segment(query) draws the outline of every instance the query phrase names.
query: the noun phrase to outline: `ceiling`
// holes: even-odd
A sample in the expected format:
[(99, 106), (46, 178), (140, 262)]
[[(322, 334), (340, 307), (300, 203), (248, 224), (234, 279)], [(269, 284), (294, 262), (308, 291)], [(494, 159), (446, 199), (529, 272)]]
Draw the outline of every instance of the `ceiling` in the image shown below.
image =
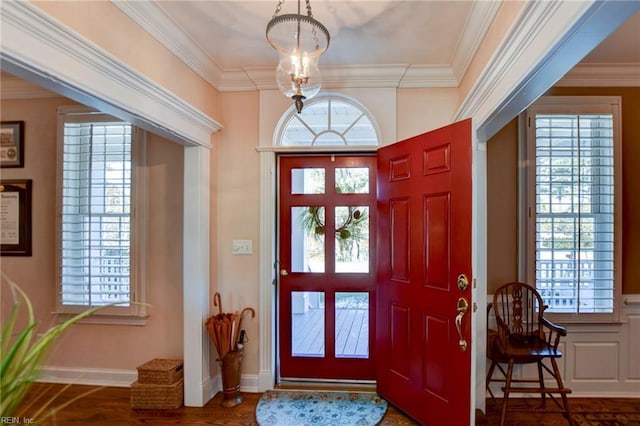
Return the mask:
[[(320, 59), (320, 68), (323, 74), (324, 86), (357, 85), (384, 87), (454, 87), (458, 85), (500, 6), (501, 1), (313, 0), (311, 4), (313, 16), (327, 27), (331, 35), (330, 47)], [(278, 59), (276, 53), (265, 40), (265, 28), (275, 11), (277, 0), (248, 1), (244, 0), (175, 1), (113, 3), (159, 40), (209, 82), (222, 91), (275, 87), (273, 72)], [(608, 40), (584, 60), (591, 63), (640, 63), (640, 12), (626, 23)], [(281, 13), (296, 13), (297, 0), (284, 0)]]
[[(357, 87), (457, 87), (501, 5), (501, 1), (365, 0), (312, 0), (313, 16), (327, 27), (331, 35), (330, 47), (320, 60), (324, 88)], [(276, 89), (274, 72), (278, 57), (266, 41), (265, 28), (274, 13), (277, 0), (167, 0), (163, 1), (119, 1), (112, 3), (163, 44), (196, 72), (220, 91)], [(634, 81), (640, 80), (640, 11), (631, 18), (583, 60), (582, 64), (634, 64), (630, 75)], [(297, 0), (284, 0), (281, 13), (294, 13), (297, 8)], [(9, 87), (3, 83), (2, 96), (10, 96)]]

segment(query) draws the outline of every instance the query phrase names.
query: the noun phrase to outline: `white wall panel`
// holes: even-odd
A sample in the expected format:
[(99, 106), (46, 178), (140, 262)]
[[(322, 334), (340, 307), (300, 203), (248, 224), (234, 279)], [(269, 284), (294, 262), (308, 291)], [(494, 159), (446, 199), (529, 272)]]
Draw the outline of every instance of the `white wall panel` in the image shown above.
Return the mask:
[[(628, 353), (629, 353), (627, 369), (628, 369), (628, 379), (636, 380), (640, 380), (640, 315), (630, 315), (628, 318), (628, 332), (629, 348)], [(640, 383), (638, 391), (640, 394)]]
[(615, 342), (583, 342), (581, 343), (574, 343), (574, 353), (573, 364), (574, 368), (573, 375), (573, 380), (618, 380), (619, 365), (618, 363), (619, 345)]

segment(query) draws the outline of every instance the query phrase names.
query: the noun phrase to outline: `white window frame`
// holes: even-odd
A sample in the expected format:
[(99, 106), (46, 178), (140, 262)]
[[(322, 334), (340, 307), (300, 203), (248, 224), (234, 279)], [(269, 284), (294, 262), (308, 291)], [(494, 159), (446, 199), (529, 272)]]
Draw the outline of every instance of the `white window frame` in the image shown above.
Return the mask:
[[(147, 274), (146, 270), (147, 240), (147, 215), (148, 209), (146, 155), (146, 132), (132, 125), (131, 147), (132, 168), (130, 248), (130, 301), (135, 302), (125, 306), (108, 306), (82, 321), (88, 323), (144, 325), (148, 315), (146, 303), (147, 299)], [(90, 305), (71, 305), (62, 303), (61, 267), (62, 251), (62, 212), (64, 124), (68, 122), (87, 122), (124, 121), (84, 106), (60, 106), (58, 110), (57, 155), (56, 230), (56, 313), (64, 317), (82, 312), (90, 308)]]
[(535, 241), (536, 223), (535, 175), (536, 171), (535, 156), (535, 142), (536, 138), (535, 119), (536, 114), (583, 114), (608, 113), (613, 115), (614, 185), (614, 232), (613, 257), (614, 278), (613, 313), (546, 313), (556, 321), (567, 323), (575, 322), (606, 323), (619, 321), (622, 283), (621, 276), (621, 257), (622, 181), (621, 133), (621, 98), (617, 96), (543, 96), (521, 116), (521, 124), (524, 129), (520, 134), (520, 155), (519, 182), (520, 192), (519, 261), (522, 266), (519, 270), (520, 280), (536, 284), (536, 245)]
[[(331, 151), (338, 152), (343, 151), (366, 152), (376, 151), (380, 144), (380, 131), (376, 121), (368, 109), (363, 105), (352, 97), (341, 94), (327, 92), (316, 96), (305, 103), (302, 115), (298, 114), (294, 105), (291, 105), (282, 115), (277, 123), (273, 138), (273, 145), (277, 151), (282, 152), (290, 151), (297, 152), (316, 152)], [(319, 103), (326, 103), (330, 108), (333, 101), (346, 104), (359, 111), (361, 116), (351, 124), (353, 126), (360, 118), (364, 118), (369, 121), (376, 136), (376, 143), (371, 145), (357, 144), (350, 144), (348, 134), (350, 127), (344, 132), (337, 131), (331, 127), (331, 115), (327, 111), (328, 126), (312, 130), (305, 121), (304, 112), (309, 111), (310, 107)], [(314, 140), (309, 145), (290, 145), (282, 143), (286, 133), (293, 121), (299, 121), (305, 126), (307, 126), (314, 135)], [(317, 139), (328, 133), (332, 133), (343, 140), (341, 144), (323, 144), (317, 143)]]

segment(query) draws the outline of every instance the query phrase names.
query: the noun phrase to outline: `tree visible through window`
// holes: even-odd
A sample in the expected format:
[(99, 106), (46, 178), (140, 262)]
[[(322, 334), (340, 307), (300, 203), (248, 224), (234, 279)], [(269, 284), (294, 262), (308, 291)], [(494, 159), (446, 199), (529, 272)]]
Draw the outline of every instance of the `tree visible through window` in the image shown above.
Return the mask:
[(617, 123), (617, 109), (604, 104), (604, 112), (591, 112), (588, 105), (581, 109), (578, 104), (571, 109), (543, 103), (531, 109), (530, 124), (534, 143), (530, 147), (530, 178), (533, 182), (535, 259), (534, 260), (535, 284), (550, 312), (569, 314), (615, 314), (616, 295), (619, 284), (616, 278), (616, 207)]

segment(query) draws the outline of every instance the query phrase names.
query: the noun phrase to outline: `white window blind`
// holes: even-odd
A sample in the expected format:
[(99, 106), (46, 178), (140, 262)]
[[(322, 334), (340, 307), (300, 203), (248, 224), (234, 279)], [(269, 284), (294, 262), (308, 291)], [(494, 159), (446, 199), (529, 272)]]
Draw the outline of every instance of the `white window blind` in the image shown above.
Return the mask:
[(118, 302), (125, 306), (131, 301), (132, 288), (131, 284), (132, 198), (132, 127), (128, 122), (65, 122), (63, 132), (61, 222), (61, 297), (61, 305), (97, 306)]
[(520, 188), (526, 193), (520, 200), (527, 200), (526, 213), (527, 232), (521, 235), (520, 247), (526, 261), (526, 280), (535, 284), (548, 308), (546, 312), (556, 315), (557, 321), (616, 321), (619, 317), (619, 303), (621, 291), (620, 268), (621, 227), (619, 218), (621, 210), (620, 137), (620, 98), (601, 96), (574, 97), (548, 96), (540, 99), (527, 111), (528, 136), (526, 146), (527, 173), (523, 175), (528, 183)]
[(609, 114), (537, 114), (535, 118), (536, 148), (536, 284), (550, 312), (581, 313), (613, 313), (614, 289), (614, 159), (613, 116)]

